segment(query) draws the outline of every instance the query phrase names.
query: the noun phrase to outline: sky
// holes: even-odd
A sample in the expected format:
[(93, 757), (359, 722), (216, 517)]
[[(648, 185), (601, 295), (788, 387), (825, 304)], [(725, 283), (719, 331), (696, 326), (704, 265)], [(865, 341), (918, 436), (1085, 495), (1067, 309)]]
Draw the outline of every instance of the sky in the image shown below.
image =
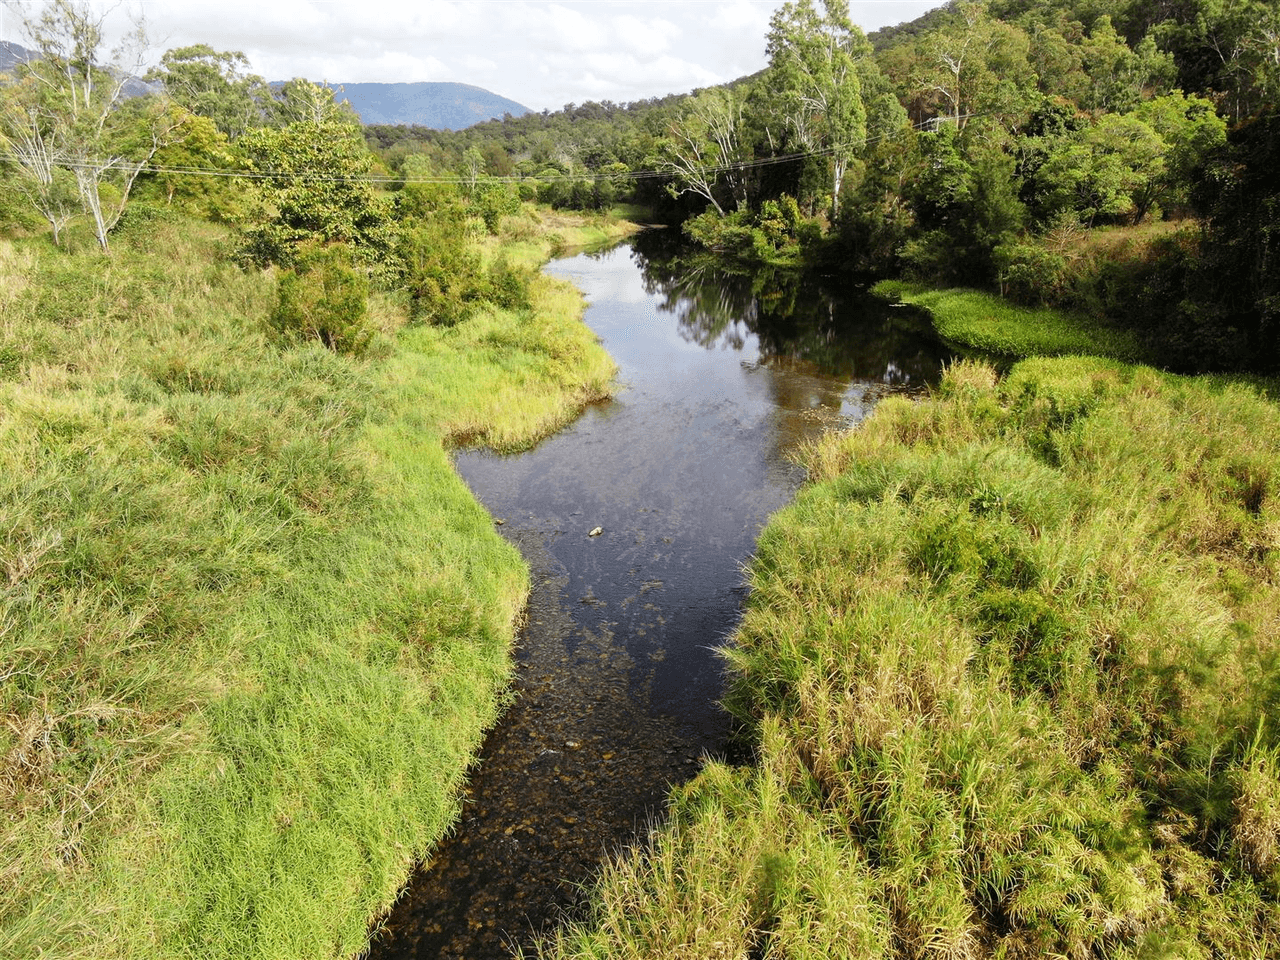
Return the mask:
[[(272, 81), (300, 76), (328, 83), (446, 81), (474, 84), (538, 111), (591, 100), (623, 103), (718, 84), (759, 71), (765, 64), (765, 38), (769, 20), (780, 0), (271, 0), (126, 0), (119, 4), (101, 3), (109, 26), (126, 27), (129, 13), (143, 13), (156, 56), (168, 49), (203, 42), (218, 50), (244, 52), (254, 72)], [(866, 31), (913, 19), (941, 0), (850, 0), (852, 18)], [(17, 9), (39, 10), (39, 0), (7, 0), (0, 8), (0, 39), (22, 43)]]

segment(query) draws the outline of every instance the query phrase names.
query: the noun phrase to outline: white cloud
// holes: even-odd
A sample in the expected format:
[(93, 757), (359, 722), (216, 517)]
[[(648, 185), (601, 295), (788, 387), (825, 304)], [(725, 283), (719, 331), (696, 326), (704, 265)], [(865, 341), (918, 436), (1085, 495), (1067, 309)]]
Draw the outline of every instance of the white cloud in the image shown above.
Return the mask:
[(672, 41), (680, 37), (682, 33), (681, 28), (665, 19), (656, 19), (647, 21), (632, 15), (614, 17), (613, 27), (617, 43), (623, 47), (638, 54), (651, 53), (660, 53), (668, 49)]

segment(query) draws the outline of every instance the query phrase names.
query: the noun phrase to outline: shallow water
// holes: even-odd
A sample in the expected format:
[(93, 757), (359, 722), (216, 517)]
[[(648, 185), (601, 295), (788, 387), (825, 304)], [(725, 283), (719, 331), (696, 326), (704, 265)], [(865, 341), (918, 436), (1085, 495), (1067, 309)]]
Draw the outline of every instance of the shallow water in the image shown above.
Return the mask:
[(371, 957), (502, 958), (581, 904), (582, 888), (604, 860), (646, 830), (672, 783), (692, 777), (705, 756), (725, 752), (730, 722), (718, 705), (724, 680), (716, 649), (732, 634), (745, 592), (742, 571), (766, 517), (791, 499), (804, 476), (789, 458), (799, 445), (833, 426), (857, 423), (886, 393), (918, 390), (937, 380), (947, 355), (931, 334), (905, 315), (868, 300), (836, 300), (778, 273), (738, 276), (672, 261), (667, 239), (659, 232), (608, 251), (556, 261), (546, 272), (574, 281), (591, 303), (585, 318), (620, 367), (616, 395), (531, 452), (506, 458), (475, 450), (457, 454), (457, 469), (531, 565), (534, 586), (518, 652), (517, 700), (484, 744), (459, 824), (387, 919)]

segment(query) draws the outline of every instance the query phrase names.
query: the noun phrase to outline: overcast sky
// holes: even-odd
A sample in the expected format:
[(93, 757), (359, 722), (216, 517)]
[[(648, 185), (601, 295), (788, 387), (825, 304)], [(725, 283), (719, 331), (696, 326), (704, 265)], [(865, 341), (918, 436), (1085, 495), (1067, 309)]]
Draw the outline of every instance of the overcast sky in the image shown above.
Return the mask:
[[(253, 71), (272, 81), (301, 76), (330, 83), (369, 82), (455, 81), (479, 86), (538, 111), (591, 100), (633, 101), (725, 82), (757, 71), (765, 65), (764, 44), (769, 19), (779, 0), (416, 0), (125, 0), (108, 22), (126, 23), (125, 11), (143, 12), (157, 52), (204, 41), (219, 50), (240, 50), (250, 58)], [(867, 31), (912, 19), (938, 4), (940, 0), (851, 0), (853, 20)], [(0, 5), (0, 37), (21, 43), (16, 12)], [(27, 11), (41, 7), (35, 0), (20, 0)]]

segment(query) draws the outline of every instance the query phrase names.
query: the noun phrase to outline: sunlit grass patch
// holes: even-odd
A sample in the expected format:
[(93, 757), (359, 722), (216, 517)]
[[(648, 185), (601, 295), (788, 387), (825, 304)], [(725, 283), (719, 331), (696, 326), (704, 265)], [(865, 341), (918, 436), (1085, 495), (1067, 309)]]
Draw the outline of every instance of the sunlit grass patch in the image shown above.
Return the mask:
[(1098, 321), (1087, 316), (1050, 308), (1028, 307), (1012, 303), (992, 294), (970, 289), (932, 289), (903, 281), (881, 281), (872, 290), (878, 295), (917, 307), (927, 312), (939, 334), (950, 342), (991, 354), (1013, 357), (1081, 355), (1106, 357), (1126, 361), (1140, 361), (1146, 356), (1139, 339), (1130, 332)]
[(517, 216), (505, 218), (498, 237), (487, 238), (483, 248), (487, 258), (492, 259), (500, 255), (513, 265), (531, 269), (566, 251), (590, 249), (621, 240), (642, 228), (628, 216), (644, 212), (631, 206), (621, 206), (602, 214), (593, 214), (564, 210), (525, 203)]

